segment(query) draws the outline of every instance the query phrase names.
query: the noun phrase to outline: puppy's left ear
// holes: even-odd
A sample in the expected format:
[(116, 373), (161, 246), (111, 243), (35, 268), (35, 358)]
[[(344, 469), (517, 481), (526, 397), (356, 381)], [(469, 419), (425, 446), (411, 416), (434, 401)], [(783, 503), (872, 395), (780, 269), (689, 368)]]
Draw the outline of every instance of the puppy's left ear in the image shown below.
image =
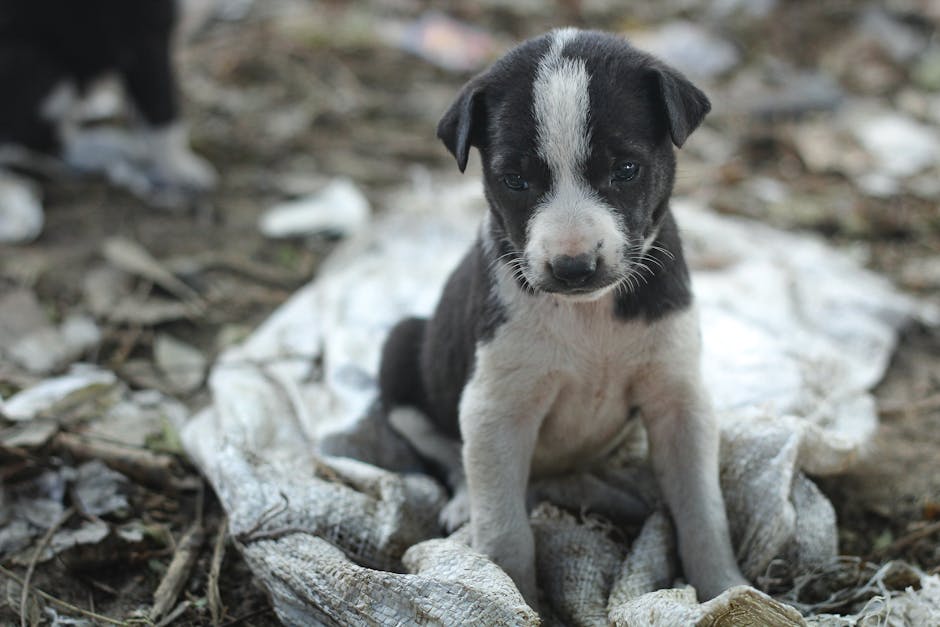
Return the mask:
[(711, 104), (706, 95), (679, 72), (671, 68), (660, 66), (654, 70), (655, 84), (664, 105), (668, 127), (672, 141), (676, 147), (681, 147), (694, 130), (698, 127), (706, 115), (711, 109)]
[(469, 150), (472, 145), (479, 146), (479, 138), (483, 136), (484, 131), (483, 92), (483, 76), (478, 76), (466, 84), (462, 89), (455, 100), (444, 114), (439, 122), (437, 129), (437, 135), (456, 159), (460, 171), (464, 173), (468, 160)]

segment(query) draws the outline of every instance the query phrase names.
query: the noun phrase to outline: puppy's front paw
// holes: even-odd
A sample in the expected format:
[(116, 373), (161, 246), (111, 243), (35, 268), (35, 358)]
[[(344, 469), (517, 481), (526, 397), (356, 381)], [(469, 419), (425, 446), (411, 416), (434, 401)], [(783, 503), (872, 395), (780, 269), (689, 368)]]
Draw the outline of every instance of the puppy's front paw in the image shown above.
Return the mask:
[(449, 534), (454, 532), (468, 522), (470, 518), (470, 502), (468, 493), (465, 486), (459, 486), (451, 499), (441, 511), (439, 517), (439, 521), (442, 528)]
[(535, 552), (534, 535), (527, 523), (525, 529), (496, 538), (474, 540), (475, 549), (487, 555), (509, 575), (516, 585), (528, 605), (534, 609), (538, 610), (538, 600), (535, 567)]
[(730, 588), (743, 585), (748, 586), (752, 585), (736, 570), (734, 572), (724, 573), (717, 573), (703, 581), (690, 581), (696, 590), (697, 596), (700, 602), (706, 602), (718, 596)]
[(177, 207), (185, 205), (214, 188), (218, 179), (215, 168), (208, 162), (186, 148), (153, 162), (147, 169), (148, 190), (143, 194), (151, 204), (164, 207)]
[(214, 168), (209, 162), (194, 153), (189, 146), (188, 134), (182, 124), (176, 123), (160, 129), (142, 130), (141, 137), (144, 148), (144, 157), (142, 165), (147, 181), (147, 188), (142, 195), (153, 204), (170, 207), (188, 204), (197, 198), (215, 187), (218, 177)]
[(217, 184), (218, 176), (215, 169), (208, 161), (186, 148), (175, 154), (168, 163), (160, 164), (155, 173), (157, 180), (167, 185), (199, 192), (205, 192), (214, 188)]

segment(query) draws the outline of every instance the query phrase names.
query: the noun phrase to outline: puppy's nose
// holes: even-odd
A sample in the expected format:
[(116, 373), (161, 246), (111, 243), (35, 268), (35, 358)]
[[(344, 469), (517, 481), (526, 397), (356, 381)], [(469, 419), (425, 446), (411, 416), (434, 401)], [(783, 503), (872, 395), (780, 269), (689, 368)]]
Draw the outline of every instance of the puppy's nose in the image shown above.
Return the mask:
[(572, 287), (581, 285), (585, 283), (594, 275), (597, 265), (597, 260), (594, 255), (586, 254), (581, 254), (576, 256), (560, 255), (555, 257), (550, 264), (553, 276), (560, 281), (568, 286)]

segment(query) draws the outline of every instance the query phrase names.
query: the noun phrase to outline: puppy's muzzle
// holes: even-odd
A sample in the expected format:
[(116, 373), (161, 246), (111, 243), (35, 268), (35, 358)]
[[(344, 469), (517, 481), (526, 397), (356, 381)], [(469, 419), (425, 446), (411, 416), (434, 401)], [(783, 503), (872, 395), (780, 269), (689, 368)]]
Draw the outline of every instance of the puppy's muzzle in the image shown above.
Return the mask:
[(570, 288), (583, 286), (594, 276), (597, 270), (598, 261), (596, 255), (586, 254), (575, 255), (577, 256), (559, 255), (553, 258), (549, 265), (552, 275), (562, 284)]

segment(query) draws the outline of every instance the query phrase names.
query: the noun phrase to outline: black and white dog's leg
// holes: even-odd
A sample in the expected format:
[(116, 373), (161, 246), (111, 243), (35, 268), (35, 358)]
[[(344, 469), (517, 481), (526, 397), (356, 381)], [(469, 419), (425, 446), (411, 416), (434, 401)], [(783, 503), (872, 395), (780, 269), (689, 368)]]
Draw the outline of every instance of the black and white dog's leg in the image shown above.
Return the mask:
[(476, 372), (464, 389), (460, 404), (460, 422), (463, 439), (463, 460), (469, 497), (472, 544), (474, 549), (487, 555), (511, 577), (530, 606), (537, 607), (537, 593), (535, 567), (535, 545), (526, 505), (526, 495), (533, 453), (541, 425), (552, 399), (549, 394), (532, 395), (519, 393), (519, 389), (539, 389), (525, 381), (508, 382), (501, 374), (504, 370), (479, 360)]
[(142, 125), (139, 131), (143, 163), (149, 187), (144, 193), (158, 204), (176, 205), (185, 203), (193, 197), (208, 191), (215, 186), (217, 178), (214, 168), (190, 149), (187, 129), (179, 117), (178, 98), (171, 57), (170, 37), (155, 32), (148, 40), (140, 45), (137, 56), (123, 68), (122, 77), (127, 93), (142, 119)]
[(40, 190), (36, 185), (16, 172), (54, 173), (58, 164), (53, 162), (53, 157), (60, 149), (60, 131), (56, 118), (67, 108), (74, 91), (64, 80), (65, 73), (54, 58), (29, 42), (0, 36), (0, 85), (5, 89), (0, 99), (0, 242), (7, 243), (31, 241), (41, 233), (44, 219)]
[(469, 504), (461, 458), (461, 443), (441, 432), (426, 413), (421, 408), (427, 405), (421, 377), (420, 355), (428, 320), (412, 316), (401, 321), (390, 332), (383, 347), (379, 377), (380, 393), (383, 409), (392, 428), (424, 459), (431, 462), (443, 475), (444, 480), (452, 492), (452, 498), (439, 515), (441, 524), (448, 532), (453, 532), (469, 520)]
[(748, 584), (739, 571), (731, 543), (726, 511), (719, 481), (719, 431), (716, 419), (698, 376), (690, 374), (683, 380), (669, 377), (669, 373), (657, 373), (663, 375), (657, 384), (659, 392), (644, 404), (644, 420), (648, 435), (653, 468), (660, 488), (676, 526), (679, 552), (686, 579), (696, 588), (700, 601), (711, 599), (730, 587)]
[(443, 471), (446, 482), (452, 491), (452, 497), (440, 514), (440, 524), (448, 533), (452, 533), (467, 522), (470, 516), (469, 503), (465, 477), (461, 461), (461, 443), (440, 432), (426, 414), (410, 405), (392, 408), (388, 413), (388, 419), (393, 429), (409, 443), (420, 455)]

